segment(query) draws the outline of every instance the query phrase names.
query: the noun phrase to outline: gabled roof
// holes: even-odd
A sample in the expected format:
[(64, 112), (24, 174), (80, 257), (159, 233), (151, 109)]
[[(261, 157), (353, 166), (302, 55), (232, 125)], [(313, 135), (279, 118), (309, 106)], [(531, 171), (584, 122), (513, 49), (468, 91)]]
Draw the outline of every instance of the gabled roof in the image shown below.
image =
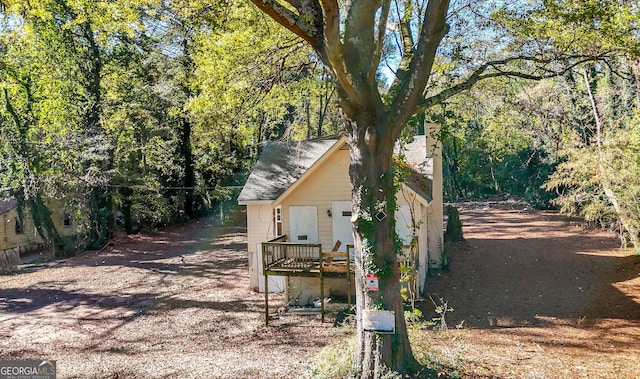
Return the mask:
[(257, 161), (238, 198), (240, 205), (249, 202), (265, 202), (270, 203), (277, 198), (299, 179), (315, 163), (337, 143), (339, 139), (319, 139), (296, 142), (288, 141), (273, 141), (266, 144)]
[(13, 209), (17, 206), (17, 200), (13, 198), (0, 198), (0, 214), (3, 214), (8, 212)]
[(409, 175), (405, 184), (427, 202), (432, 200), (433, 161), (433, 159), (427, 159), (426, 135), (420, 135), (414, 137), (413, 141), (403, 146), (397, 146), (395, 150), (396, 154), (402, 154), (409, 170)]
[[(338, 149), (345, 143), (346, 139), (342, 138), (321, 139), (293, 142), (273, 141), (266, 144), (259, 158), (238, 198), (238, 203), (242, 205), (249, 203), (271, 203), (279, 198), (307, 174), (311, 173), (316, 166), (325, 158)], [(426, 136), (416, 136), (413, 141), (402, 148), (396, 148), (396, 153), (402, 153), (405, 157), (409, 170), (406, 186), (415, 192), (427, 202), (431, 200), (433, 166), (427, 163), (426, 154)]]

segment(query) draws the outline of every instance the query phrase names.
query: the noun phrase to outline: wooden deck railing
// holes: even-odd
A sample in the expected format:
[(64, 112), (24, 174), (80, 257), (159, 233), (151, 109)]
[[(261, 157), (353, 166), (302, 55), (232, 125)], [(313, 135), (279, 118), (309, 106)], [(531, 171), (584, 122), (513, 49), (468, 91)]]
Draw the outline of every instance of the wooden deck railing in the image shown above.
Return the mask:
[(263, 266), (265, 270), (276, 267), (291, 269), (309, 269), (318, 265), (321, 249), (321, 244), (305, 244), (285, 242), (266, 242), (262, 244)]

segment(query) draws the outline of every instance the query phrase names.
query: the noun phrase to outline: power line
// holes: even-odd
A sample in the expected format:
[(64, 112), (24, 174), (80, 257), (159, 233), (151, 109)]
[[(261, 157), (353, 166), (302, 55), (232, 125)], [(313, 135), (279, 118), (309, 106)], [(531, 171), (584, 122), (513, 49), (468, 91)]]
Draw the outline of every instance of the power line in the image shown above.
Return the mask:
[[(89, 186), (89, 188), (119, 188), (142, 189), (147, 189), (170, 190), (229, 190), (240, 189), (244, 186), (230, 186), (208, 187), (197, 187), (175, 186), (171, 186), (151, 187), (140, 185), (120, 185), (108, 184), (106, 185)], [(20, 189), (25, 187), (23, 186), (19, 186), (15, 187), (8, 187), (0, 188), (0, 192), (5, 192)]]

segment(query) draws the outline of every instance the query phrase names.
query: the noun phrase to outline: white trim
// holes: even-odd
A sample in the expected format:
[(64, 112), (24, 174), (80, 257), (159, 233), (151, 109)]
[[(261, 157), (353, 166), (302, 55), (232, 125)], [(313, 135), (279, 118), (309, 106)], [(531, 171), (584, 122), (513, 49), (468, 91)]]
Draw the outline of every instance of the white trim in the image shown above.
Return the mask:
[(283, 235), (283, 215), (282, 206), (278, 205), (278, 206), (272, 208), (273, 216), (273, 238)]
[(302, 175), (281, 194), (273, 202), (273, 204), (279, 204), (295, 190), (299, 186), (323, 163), (331, 156), (343, 146), (347, 141), (346, 137), (343, 136), (338, 139), (334, 145), (333, 145), (305, 171)]

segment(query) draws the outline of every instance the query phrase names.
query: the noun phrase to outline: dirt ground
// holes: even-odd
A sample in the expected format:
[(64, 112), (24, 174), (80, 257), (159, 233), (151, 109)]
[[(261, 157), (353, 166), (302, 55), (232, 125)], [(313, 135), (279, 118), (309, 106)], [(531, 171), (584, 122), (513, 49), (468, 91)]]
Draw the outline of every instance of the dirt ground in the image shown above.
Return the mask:
[[(221, 226), (210, 218), (184, 225), (167, 228), (152, 234), (116, 238), (110, 247), (42, 267), (29, 269), (18, 274), (0, 276), (0, 359), (56, 359), (60, 378), (308, 378), (310, 361), (323, 347), (344, 337), (344, 331), (319, 322), (318, 317), (285, 315), (268, 328), (263, 327), (263, 296), (249, 292), (244, 214), (227, 226)], [(467, 204), (461, 207), (466, 242), (455, 246), (449, 271), (435, 272), (428, 286), (435, 301), (442, 298), (455, 310), (446, 314), (448, 332), (421, 331), (413, 335), (417, 350), (432, 354), (426, 357), (457, 368), (463, 378), (640, 378), (640, 259), (620, 250), (616, 236), (599, 232), (587, 232), (554, 213), (527, 210), (516, 204)], [(282, 301), (281, 295), (272, 295), (270, 302)], [(429, 300), (424, 302), (425, 310), (433, 310)]]
[[(111, 246), (99, 252), (90, 252), (51, 266), (15, 275), (0, 276), (0, 359), (48, 359), (57, 361), (58, 378), (294, 378), (308, 376), (308, 362), (326, 345), (337, 338), (338, 331), (329, 323), (321, 324), (316, 317), (289, 316), (274, 322), (271, 328), (264, 328), (263, 295), (250, 293), (246, 253), (246, 230), (244, 226), (218, 226), (213, 219), (202, 219), (184, 226), (171, 227), (152, 234), (117, 238)], [(277, 304), (281, 296), (275, 295), (270, 300)], [(235, 225), (241, 224), (244, 214), (240, 214)]]
[[(442, 299), (454, 310), (446, 314), (447, 333), (422, 333), (423, 341), (434, 354), (439, 355), (453, 365), (462, 365), (464, 376), (476, 378), (640, 378), (640, 258), (627, 250), (621, 250), (619, 240), (611, 233), (583, 230), (578, 223), (551, 212), (533, 211), (518, 203), (467, 203), (460, 206), (466, 242), (455, 246), (449, 270), (436, 273), (428, 285), (437, 304)], [(433, 309), (430, 299), (425, 308)]]

